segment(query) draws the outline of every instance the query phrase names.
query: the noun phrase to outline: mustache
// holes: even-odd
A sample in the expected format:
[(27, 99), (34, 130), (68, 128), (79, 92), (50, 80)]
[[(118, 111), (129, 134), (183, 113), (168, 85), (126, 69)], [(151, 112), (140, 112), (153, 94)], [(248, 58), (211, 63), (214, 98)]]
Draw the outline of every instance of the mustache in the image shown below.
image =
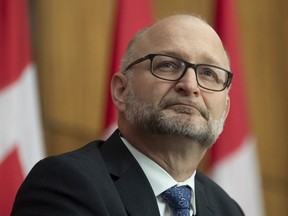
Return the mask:
[(208, 120), (210, 115), (209, 116), (209, 111), (202, 105), (198, 102), (191, 101), (191, 100), (179, 98), (175, 99), (173, 99), (168, 98), (161, 101), (160, 106), (162, 108), (166, 108), (170, 106), (177, 105), (184, 105), (192, 107), (196, 109), (197, 109), (204, 119)]

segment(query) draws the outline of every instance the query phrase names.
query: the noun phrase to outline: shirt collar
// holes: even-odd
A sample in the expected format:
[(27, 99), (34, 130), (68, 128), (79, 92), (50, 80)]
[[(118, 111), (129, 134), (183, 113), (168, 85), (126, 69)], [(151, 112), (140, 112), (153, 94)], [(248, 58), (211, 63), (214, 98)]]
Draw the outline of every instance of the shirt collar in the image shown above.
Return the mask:
[(192, 174), (193, 175), (183, 182), (178, 182), (173, 179), (164, 169), (155, 162), (132, 146), (126, 139), (120, 136), (125, 145), (137, 161), (147, 177), (150, 184), (156, 197), (169, 188), (176, 185), (178, 186), (187, 185), (192, 189), (191, 199), (192, 209), (193, 207), (193, 212), (196, 213), (196, 207), (195, 186), (195, 179), (196, 171)]

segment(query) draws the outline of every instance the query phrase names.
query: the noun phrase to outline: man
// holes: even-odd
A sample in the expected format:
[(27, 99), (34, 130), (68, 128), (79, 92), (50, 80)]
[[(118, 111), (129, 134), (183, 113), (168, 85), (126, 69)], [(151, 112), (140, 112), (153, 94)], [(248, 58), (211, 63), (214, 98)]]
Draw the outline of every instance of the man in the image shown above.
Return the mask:
[(233, 216), (244, 215), (239, 206), (217, 185), (208, 178), (196, 170), (207, 149), (213, 144), (221, 132), (229, 109), (230, 102), (228, 93), (233, 73), (229, 72), (229, 61), (220, 39), (213, 29), (204, 21), (196, 17), (188, 15), (175, 15), (159, 21), (138, 33), (131, 41), (124, 56), (120, 71), (114, 75), (111, 84), (113, 101), (119, 112), (118, 123), (119, 129), (106, 141), (95, 141), (76, 151), (42, 160), (34, 167), (20, 188), (14, 204), (12, 215), (87, 215), (112, 216), (129, 215), (133, 216), (194, 215), (208, 216), (212, 215)]

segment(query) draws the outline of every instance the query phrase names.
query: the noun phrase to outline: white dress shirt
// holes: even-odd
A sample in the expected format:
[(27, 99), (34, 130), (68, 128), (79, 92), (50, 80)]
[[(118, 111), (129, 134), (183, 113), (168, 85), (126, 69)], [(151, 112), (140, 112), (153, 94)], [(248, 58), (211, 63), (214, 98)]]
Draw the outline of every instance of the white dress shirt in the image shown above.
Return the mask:
[(195, 178), (196, 170), (188, 179), (183, 182), (178, 182), (173, 179), (165, 170), (152, 160), (132, 146), (126, 139), (120, 136), (122, 140), (128, 149), (135, 158), (141, 167), (147, 177), (155, 195), (157, 202), (159, 210), (161, 216), (171, 216), (173, 215), (171, 207), (168, 204), (162, 197), (160, 194), (169, 188), (175, 185), (179, 186), (188, 185), (191, 189), (191, 199), (190, 212), (190, 216), (196, 215), (196, 209), (195, 186)]

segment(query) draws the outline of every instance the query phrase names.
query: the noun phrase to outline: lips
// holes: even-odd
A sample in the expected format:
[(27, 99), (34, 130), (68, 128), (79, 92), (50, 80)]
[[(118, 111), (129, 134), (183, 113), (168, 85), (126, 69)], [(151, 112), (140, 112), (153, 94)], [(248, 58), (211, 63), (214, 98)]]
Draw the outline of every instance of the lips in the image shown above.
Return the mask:
[(174, 104), (170, 106), (169, 107), (169, 108), (174, 110), (178, 113), (190, 114), (189, 115), (196, 113), (194, 112), (196, 112), (200, 114), (201, 114), (198, 109), (193, 106), (185, 104)]
[(195, 105), (181, 103), (176, 103), (171, 105), (172, 106), (181, 106), (190, 108), (197, 109), (198, 111), (197, 107), (193, 106)]
[(205, 119), (208, 119), (208, 115), (206, 109), (205, 109), (197, 103), (194, 103), (186, 101), (166, 101), (165, 104), (165, 108), (172, 109), (179, 113), (190, 114), (188, 115), (195, 114), (196, 112), (201, 114)]

